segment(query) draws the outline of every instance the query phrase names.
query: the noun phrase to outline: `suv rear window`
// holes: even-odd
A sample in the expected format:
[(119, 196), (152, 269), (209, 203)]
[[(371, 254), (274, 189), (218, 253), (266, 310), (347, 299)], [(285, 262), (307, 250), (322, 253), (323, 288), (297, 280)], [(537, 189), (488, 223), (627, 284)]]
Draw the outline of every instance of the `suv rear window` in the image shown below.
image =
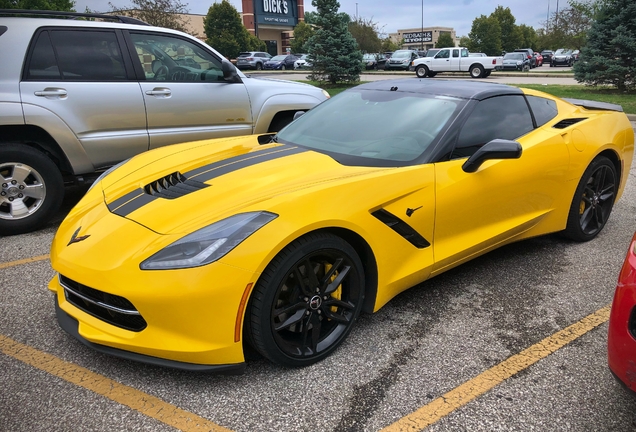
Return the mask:
[(241, 52), (238, 57), (247, 57), (251, 56), (251, 53), (249, 52)]

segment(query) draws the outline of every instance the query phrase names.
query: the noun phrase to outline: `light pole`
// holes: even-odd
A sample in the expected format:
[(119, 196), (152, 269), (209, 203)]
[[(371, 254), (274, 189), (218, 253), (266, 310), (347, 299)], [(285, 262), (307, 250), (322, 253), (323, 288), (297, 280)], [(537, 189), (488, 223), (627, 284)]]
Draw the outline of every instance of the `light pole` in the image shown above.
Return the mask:
[(422, 0), (421, 19), (421, 32), (420, 36), (421, 42), (421, 51), (424, 51), (424, 36), (423, 32), (424, 14), (424, 1)]

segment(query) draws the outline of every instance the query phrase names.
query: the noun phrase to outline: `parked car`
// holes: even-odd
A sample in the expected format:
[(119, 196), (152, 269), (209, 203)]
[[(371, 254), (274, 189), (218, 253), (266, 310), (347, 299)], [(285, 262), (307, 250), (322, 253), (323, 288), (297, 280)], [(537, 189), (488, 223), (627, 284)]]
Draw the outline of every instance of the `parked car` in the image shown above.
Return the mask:
[(536, 59), (534, 56), (534, 52), (533, 49), (529, 48), (524, 48), (526, 49), (515, 49), (514, 52), (520, 52), (524, 53), (527, 57), (530, 63), (530, 68), (534, 68), (537, 66)]
[(263, 70), (281, 70), (294, 69), (294, 65), (298, 58), (297, 56), (290, 54), (284, 54), (275, 56), (268, 60), (263, 64)]
[[(191, 35), (160, 27), (153, 27), (134, 19), (108, 15), (67, 13), (55, 11), (4, 11), (0, 21), (0, 51), (13, 60), (0, 62), (0, 236), (31, 231), (46, 224), (56, 213), (63, 199), (66, 184), (91, 182), (109, 167), (144, 151), (179, 142), (276, 131), (291, 121), (296, 111), (306, 111), (326, 99), (329, 95), (315, 87), (287, 81), (267, 80), (247, 77), (215, 50)], [(197, 66), (184, 62), (189, 57)], [(92, 17), (106, 21), (89, 21)]]
[(378, 69), (378, 58), (379, 54), (363, 54), (362, 63), (364, 69), (369, 70)]
[[(402, 291), (497, 247), (556, 231), (575, 241), (590, 241), (602, 231), (626, 185), (634, 151), (634, 134), (628, 118), (616, 105), (579, 101), (585, 108), (544, 93), (495, 83), (440, 79), (425, 83), (410, 79), (374, 81), (345, 91), (296, 119), (279, 133), (181, 144), (138, 155), (98, 180), (61, 224), (51, 245), (50, 260), (55, 274), (49, 284), (59, 325), (73, 337), (99, 352), (142, 362), (197, 371), (240, 372), (246, 368), (244, 351), (250, 346), (270, 361), (288, 367), (306, 366), (327, 358), (346, 340), (361, 313), (376, 312)], [(562, 140), (562, 135), (576, 131), (580, 140)]]
[(610, 314), (608, 336), (608, 366), (614, 377), (636, 396), (636, 232), (628, 247), (625, 259), (619, 275)]
[(557, 49), (553, 55), (551, 59), (550, 67), (554, 67), (562, 65), (571, 67), (573, 63), (572, 51), (567, 49)]
[(574, 50), (572, 53), (572, 57), (574, 62), (578, 61), (580, 56), (580, 50)]
[(265, 52), (253, 52), (241, 52), (237, 58), (236, 62), (236, 66), (240, 69), (252, 69), (259, 70), (263, 69), (264, 62), (268, 61), (272, 57), (269, 53)]
[(537, 67), (541, 67), (542, 66), (544, 61), (543, 57), (540, 53), (536, 52), (535, 51), (534, 56), (536, 61), (536, 65)]
[(407, 71), (412, 61), (419, 57), (418, 56), (417, 52), (413, 50), (396, 50), (387, 61), (385, 65), (385, 70), (402, 70)]
[(385, 69), (386, 63), (393, 53), (394, 52), (386, 52), (379, 54), (377, 61), (377, 69)]
[(552, 50), (544, 50), (540, 52), (543, 57), (544, 64), (545, 63), (550, 63), (552, 58), (553, 52)]
[(530, 68), (530, 61), (527, 57), (524, 52), (512, 52), (506, 53), (503, 57), (502, 65), (495, 70), (507, 70), (528, 71)]
[(294, 63), (294, 69), (300, 69), (311, 68), (312, 64), (308, 61), (309, 55), (310, 54), (299, 54), (297, 59)]

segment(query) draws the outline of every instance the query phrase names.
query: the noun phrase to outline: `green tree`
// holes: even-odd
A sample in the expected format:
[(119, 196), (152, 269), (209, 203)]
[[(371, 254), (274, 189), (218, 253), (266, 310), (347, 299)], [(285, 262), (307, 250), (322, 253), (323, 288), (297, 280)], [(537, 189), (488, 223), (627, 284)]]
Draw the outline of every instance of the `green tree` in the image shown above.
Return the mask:
[(38, 10), (46, 10), (59, 11), (74, 12), (75, 1), (71, 0), (0, 0), (0, 9), (15, 9)]
[(318, 28), (307, 44), (309, 54), (312, 59), (313, 67), (312, 79), (320, 81), (327, 81), (333, 84), (340, 82), (353, 82), (358, 81), (362, 66), (361, 64), (362, 56), (355, 40), (347, 28), (347, 24), (338, 12), (340, 5), (337, 0), (312, 0), (312, 4), (317, 10), (316, 24)]
[(379, 37), (379, 33), (377, 23), (375, 23), (370, 19), (366, 19), (359, 17), (357, 19), (349, 23), (348, 28), (350, 32), (355, 39), (361, 51), (367, 53), (376, 53), (380, 51), (382, 42)]
[(314, 32), (313, 28), (310, 25), (303, 21), (300, 21), (294, 29), (294, 36), (290, 43), (291, 47), (291, 51), (294, 53), (304, 53), (308, 51), (305, 47), (306, 43), (313, 34)]
[(486, 53), (488, 55), (500, 55), (502, 50), (501, 37), (501, 28), (498, 20), (492, 16), (489, 17), (482, 15), (473, 21), (471, 30), (468, 36), (471, 42), (469, 48), (470, 51)]
[(526, 24), (522, 24), (517, 27), (522, 37), (522, 40), (519, 47), (532, 48), (537, 52), (538, 39), (537, 32), (533, 27), (525, 25)]
[(204, 21), (204, 30), (207, 37), (206, 42), (228, 58), (236, 58), (241, 51), (265, 51), (265, 43), (249, 33), (243, 24), (240, 16), (238, 12), (228, 0), (222, 0), (222, 2), (212, 4)]
[(500, 28), (500, 38), (502, 49), (505, 51), (513, 51), (518, 48), (530, 48), (530, 46), (522, 46), (523, 38), (521, 32), (515, 22), (515, 18), (512, 14), (510, 8), (506, 7), (498, 6), (490, 16), (498, 21)]
[(380, 52), (392, 52), (402, 48), (404, 44), (403, 39), (398, 43), (396, 43), (389, 37), (385, 37), (380, 39), (381, 41)]
[(459, 40), (459, 46), (469, 48), (469, 52), (470, 50), (470, 46), (472, 42), (468, 36), (461, 36)]
[(596, 20), (587, 33), (587, 42), (582, 51), (582, 60), (576, 63), (574, 69), (575, 80), (590, 85), (608, 85), (616, 87), (621, 91), (631, 91), (636, 90), (636, 18), (636, 3), (632, 0), (610, 0), (600, 8)]
[(441, 48), (454, 47), (455, 43), (450, 33), (448, 32), (441, 32), (435, 45), (435, 48)]
[(163, 27), (186, 32), (188, 31), (189, 20), (181, 15), (189, 13), (187, 4), (183, 4), (180, 0), (131, 0), (132, 4), (124, 7), (117, 7), (110, 3), (110, 12), (120, 15), (129, 16), (139, 19), (153, 26)]

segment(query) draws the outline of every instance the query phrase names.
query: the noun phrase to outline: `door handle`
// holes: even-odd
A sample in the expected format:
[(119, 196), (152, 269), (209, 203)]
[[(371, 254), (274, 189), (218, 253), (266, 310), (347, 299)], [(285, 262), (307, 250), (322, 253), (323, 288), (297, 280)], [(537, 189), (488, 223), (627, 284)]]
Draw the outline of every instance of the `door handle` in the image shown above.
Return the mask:
[(151, 96), (157, 96), (170, 97), (171, 95), (171, 90), (167, 88), (154, 88), (154, 89), (146, 91), (145, 94)]
[(60, 88), (46, 88), (43, 90), (34, 92), (35, 95), (40, 97), (55, 98), (66, 98), (67, 94), (67, 90)]

